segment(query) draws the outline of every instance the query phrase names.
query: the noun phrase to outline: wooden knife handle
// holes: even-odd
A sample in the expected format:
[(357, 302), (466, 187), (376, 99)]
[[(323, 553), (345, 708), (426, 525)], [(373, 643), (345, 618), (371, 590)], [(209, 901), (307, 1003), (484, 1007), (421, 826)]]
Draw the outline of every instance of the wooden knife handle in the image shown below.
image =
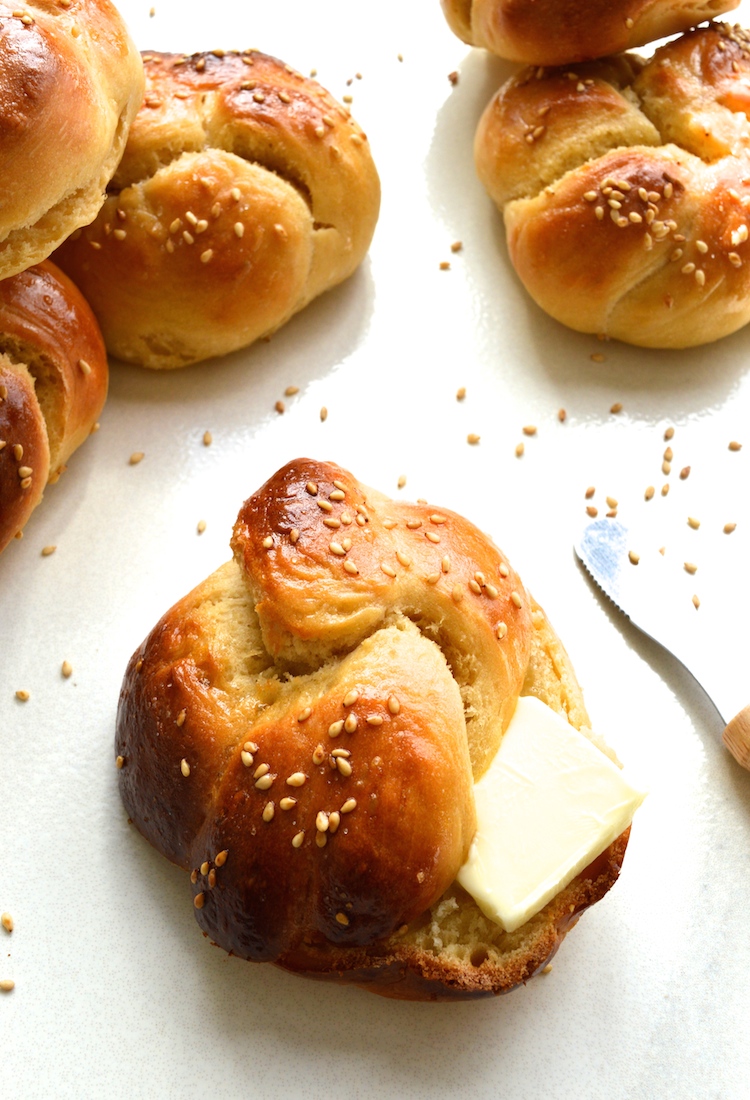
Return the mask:
[(741, 766), (750, 770), (750, 704), (742, 710), (726, 725), (722, 736), (725, 745)]

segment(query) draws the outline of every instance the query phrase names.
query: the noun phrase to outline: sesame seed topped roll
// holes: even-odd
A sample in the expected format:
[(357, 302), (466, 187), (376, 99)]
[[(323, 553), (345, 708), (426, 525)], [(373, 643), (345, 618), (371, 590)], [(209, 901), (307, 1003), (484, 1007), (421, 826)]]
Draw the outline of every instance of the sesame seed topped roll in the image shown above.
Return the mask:
[(581, 62), (635, 47), (685, 30), (737, 7), (739, 0), (532, 0), (441, 0), (445, 16), (454, 33), (464, 41), (510, 60), (538, 65), (557, 65)]
[(0, 280), (44, 260), (70, 233), (93, 219), (104, 201), (104, 190), (122, 154), (128, 129), (140, 103), (143, 89), (142, 61), (116, 8), (107, 0), (32, 0), (22, 5), (0, 2), (0, 160), (2, 171), (2, 201), (0, 205)]
[(379, 182), (365, 133), (322, 87), (275, 59), (251, 50), (241, 54), (216, 51), (192, 56), (152, 53), (144, 55), (146, 94), (104, 206), (94, 223), (65, 243), (55, 258), (83, 289), (99, 319), (109, 351), (117, 357), (153, 368), (177, 367), (242, 348), (279, 327), (317, 295), (351, 275), (369, 248), (379, 209)]
[(750, 254), (747, 250), (750, 190), (750, 38), (742, 29), (714, 24), (688, 33), (658, 50), (647, 64), (629, 54), (567, 69), (525, 70), (503, 86), (484, 112), (475, 139), (476, 170), (492, 198), (504, 213), (510, 258), (526, 289), (544, 310), (571, 328), (647, 347), (680, 348), (706, 343), (735, 331), (750, 320)]
[(46, 483), (56, 481), (73, 451), (88, 437), (105, 402), (108, 383), (108, 368), (105, 347), (96, 321), (78, 289), (48, 260), (0, 282), (0, 551), (18, 534), (41, 499)]
[(168, 611), (129, 661), (119, 701), (115, 753), (121, 795), (130, 820), (159, 851), (190, 873), (192, 903), (199, 925), (217, 945), (251, 961), (270, 961), (303, 974), (362, 984), (385, 995), (414, 999), (449, 999), (504, 993), (543, 968), (582, 911), (605, 894), (617, 877), (627, 841), (625, 832), (519, 930), (509, 934), (486, 917), (456, 880), (477, 829), (474, 784), (498, 749), (521, 694), (535, 695), (579, 728), (589, 723), (567, 656), (546, 619), (500, 551), (465, 518), (434, 506), (396, 502), (360, 484), (346, 469), (302, 458), (283, 467), (242, 506), (233, 534), (234, 557)]

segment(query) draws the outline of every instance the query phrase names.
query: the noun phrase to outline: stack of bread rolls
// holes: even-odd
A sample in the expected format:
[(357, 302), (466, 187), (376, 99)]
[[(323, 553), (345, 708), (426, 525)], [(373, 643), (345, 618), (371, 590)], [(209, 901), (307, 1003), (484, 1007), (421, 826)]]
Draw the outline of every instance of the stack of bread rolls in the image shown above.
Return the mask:
[(106, 187), (120, 159), (130, 125), (140, 105), (143, 88), (142, 62), (115, 7), (106, 0), (32, 0), (22, 8), (0, 3), (0, 156), (3, 196), (0, 206), (0, 550), (21, 531), (49, 480), (57, 479), (72, 451), (90, 434), (105, 401), (108, 376), (106, 353), (96, 321), (80, 292), (47, 258), (70, 233), (93, 219), (104, 201)]

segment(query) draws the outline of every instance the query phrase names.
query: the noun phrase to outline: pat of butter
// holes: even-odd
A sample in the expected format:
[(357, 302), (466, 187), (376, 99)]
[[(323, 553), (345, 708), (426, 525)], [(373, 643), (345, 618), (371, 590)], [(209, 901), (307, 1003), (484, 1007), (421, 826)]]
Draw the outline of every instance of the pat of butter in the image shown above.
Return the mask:
[(623, 833), (646, 794), (632, 785), (609, 758), (558, 714), (534, 697), (522, 697), (489, 770), (474, 786), (478, 826), (467, 860), (459, 872), (458, 881), (473, 897), (486, 916), (511, 933), (528, 920)]

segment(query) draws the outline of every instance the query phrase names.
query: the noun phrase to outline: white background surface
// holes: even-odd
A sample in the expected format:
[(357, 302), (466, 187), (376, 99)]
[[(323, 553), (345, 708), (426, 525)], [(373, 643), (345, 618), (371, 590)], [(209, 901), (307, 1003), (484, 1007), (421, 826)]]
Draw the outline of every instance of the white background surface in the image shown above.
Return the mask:
[[(500, 218), (474, 178), (470, 145), (478, 114), (511, 67), (462, 45), (445, 26), (436, 0), (248, 2), (160, 0), (151, 19), (148, 0), (120, 3), (140, 47), (183, 50), (256, 46), (319, 78), (337, 96), (353, 94), (353, 113), (369, 134), (384, 188), (381, 218), (369, 258), (349, 282), (311, 305), (270, 341), (216, 362), (161, 375), (115, 364), (102, 425), (0, 560), (0, 909), (12, 912), (17, 930), (0, 934), (0, 977), (15, 978), (16, 989), (0, 998), (0, 1092), (7, 1097), (359, 1096), (557, 1098), (742, 1097), (750, 1091), (750, 935), (750, 779), (721, 748), (719, 715), (683, 670), (598, 599), (573, 559), (571, 544), (584, 520), (586, 486), (618, 499), (620, 517), (641, 527), (643, 548), (664, 544), (678, 574), (686, 558), (700, 565), (683, 586), (709, 604), (711, 576), (732, 577), (735, 628), (711, 638), (713, 648), (742, 646), (747, 603), (750, 330), (684, 354), (643, 351), (568, 332), (533, 307), (509, 268)], [(550, 615), (573, 657), (594, 723), (652, 793), (638, 814), (620, 882), (565, 941), (550, 974), (498, 1001), (445, 1005), (406, 1005), (230, 959), (203, 939), (194, 921), (188, 882), (129, 827), (118, 799), (112, 745), (119, 685), (128, 656), (167, 607), (228, 557), (228, 538), (239, 504), (285, 461), (300, 454), (335, 460), (383, 491), (419, 496), (463, 512), (496, 537)], [(665, 426), (675, 426), (673, 475), (660, 474)], [(272, 408), (288, 384), (301, 387), (281, 417)], [(520, 460), (513, 454), (524, 424), (538, 425)], [(59, 675), (63, 658), (75, 668), (69, 681)], [(702, 518), (699, 532), (686, 527), (688, 514)], [(746, 443), (741, 453), (726, 450), (730, 438)], [(146, 452), (140, 466), (127, 465), (135, 450)]]

